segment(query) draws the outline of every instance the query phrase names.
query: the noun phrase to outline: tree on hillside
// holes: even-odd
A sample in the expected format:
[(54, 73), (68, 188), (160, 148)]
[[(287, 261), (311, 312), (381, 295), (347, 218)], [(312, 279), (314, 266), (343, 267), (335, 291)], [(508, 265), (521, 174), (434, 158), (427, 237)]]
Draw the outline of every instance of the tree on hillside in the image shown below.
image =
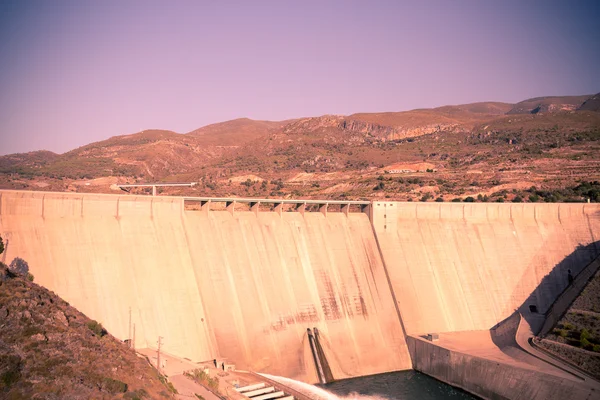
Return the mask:
[(28, 263), (24, 260), (18, 257), (15, 257), (9, 266), (9, 270), (14, 273), (24, 276), (28, 276), (29, 272), (29, 267)]
[(2, 237), (0, 235), (0, 254), (2, 254), (3, 253), (5, 248), (4, 249), (4, 245)]

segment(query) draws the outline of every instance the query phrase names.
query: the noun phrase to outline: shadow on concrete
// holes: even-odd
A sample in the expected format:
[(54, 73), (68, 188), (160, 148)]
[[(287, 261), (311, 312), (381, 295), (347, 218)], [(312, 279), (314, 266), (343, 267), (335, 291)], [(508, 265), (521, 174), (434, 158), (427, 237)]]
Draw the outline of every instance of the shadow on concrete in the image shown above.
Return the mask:
[[(600, 255), (600, 240), (585, 246), (579, 246), (552, 269), (519, 307), (514, 311), (520, 313), (522, 317), (530, 326), (534, 334), (538, 333), (546, 318), (546, 314), (551, 308), (554, 303), (569, 286), (569, 269), (575, 281), (584, 269)], [(515, 326), (514, 313), (498, 323), (490, 329), (491, 336), (494, 343), (501, 351), (508, 345), (516, 344), (512, 332), (516, 333), (517, 326)], [(562, 317), (571, 304), (561, 311)], [(508, 335), (506, 331), (512, 331)]]
[[(516, 311), (520, 312), (522, 316), (531, 327), (533, 333), (537, 334), (541, 328), (547, 313), (553, 304), (570, 285), (569, 278), (569, 271), (570, 271), (574, 281), (582, 271), (600, 255), (600, 241), (596, 241), (585, 246), (579, 246), (570, 254), (560, 262), (546, 275), (535, 289)], [(560, 313), (564, 314), (570, 306), (570, 304)]]

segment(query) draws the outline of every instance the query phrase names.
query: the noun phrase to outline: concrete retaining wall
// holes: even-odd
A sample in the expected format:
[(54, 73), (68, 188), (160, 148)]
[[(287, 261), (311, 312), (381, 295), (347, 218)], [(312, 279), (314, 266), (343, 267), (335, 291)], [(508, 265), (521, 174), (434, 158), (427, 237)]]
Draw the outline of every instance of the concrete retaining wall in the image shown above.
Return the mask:
[(415, 369), (442, 381), (465, 390), (486, 399), (510, 399), (519, 400), (542, 399), (546, 400), (581, 399), (594, 398), (594, 394), (589, 387), (582, 385), (576, 381), (541, 372), (533, 368), (527, 368), (497, 362), (496, 360), (479, 357), (443, 348), (421, 338), (409, 336), (407, 341)]

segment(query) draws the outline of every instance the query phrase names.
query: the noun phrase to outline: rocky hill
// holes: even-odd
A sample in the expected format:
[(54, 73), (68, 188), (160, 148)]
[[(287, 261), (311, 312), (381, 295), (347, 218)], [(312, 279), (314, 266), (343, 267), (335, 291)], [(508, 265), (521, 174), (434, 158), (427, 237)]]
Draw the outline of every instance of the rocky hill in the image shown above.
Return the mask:
[(586, 95), (582, 96), (573, 96), (551, 97), (543, 97), (528, 99), (514, 105), (514, 107), (506, 114), (532, 114), (554, 112), (574, 111), (584, 102), (592, 96), (590, 95)]
[(172, 398), (172, 393), (147, 361), (139, 357), (124, 344), (105, 331), (99, 323), (91, 320), (50, 291), (24, 278), (12, 273), (0, 263), (0, 399), (103, 399), (113, 398), (136, 399), (151, 399)]
[(589, 111), (600, 112), (600, 93), (598, 93), (585, 101), (578, 109), (578, 110), (585, 111)]
[[(329, 115), (276, 122), (240, 119), (212, 125), (184, 134), (167, 131), (149, 130), (90, 144), (62, 155), (40, 152), (0, 157), (0, 188), (69, 191), (107, 192), (114, 183), (194, 181), (201, 183), (193, 188), (167, 188), (162, 193), (210, 196), (260, 196), (353, 199), (389, 198), (397, 200), (454, 201), (474, 199), (504, 201), (537, 199), (541, 201), (583, 201), (590, 197), (574, 191), (581, 183), (600, 181), (600, 113), (579, 109), (588, 96), (530, 98), (517, 104), (487, 102), (399, 112), (361, 113), (347, 116)], [(423, 169), (413, 166), (426, 164), (432, 167)]]

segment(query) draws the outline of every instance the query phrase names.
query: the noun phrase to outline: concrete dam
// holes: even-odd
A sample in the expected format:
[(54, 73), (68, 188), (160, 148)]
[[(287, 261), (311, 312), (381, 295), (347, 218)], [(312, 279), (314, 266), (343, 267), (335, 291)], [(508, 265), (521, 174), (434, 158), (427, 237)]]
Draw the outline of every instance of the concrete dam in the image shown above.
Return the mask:
[[(311, 383), (319, 381), (307, 329), (318, 330), (321, 350), (334, 380), (414, 368), (419, 364), (419, 336), (431, 333), (487, 332), (527, 306), (543, 316), (568, 285), (567, 269), (576, 275), (595, 262), (600, 254), (600, 204), (551, 204), (348, 202), (289, 200), (215, 199), (149, 196), (0, 191), (0, 232), (6, 243), (5, 263), (17, 256), (27, 260), (36, 282), (52, 290), (86, 314), (102, 323), (110, 333), (122, 340), (131, 338), (129, 317), (135, 325), (135, 346), (154, 348), (161, 335), (165, 352), (198, 362), (223, 357), (241, 369), (284, 376)], [(455, 382), (424, 367), (422, 371), (471, 391), (469, 382)]]

